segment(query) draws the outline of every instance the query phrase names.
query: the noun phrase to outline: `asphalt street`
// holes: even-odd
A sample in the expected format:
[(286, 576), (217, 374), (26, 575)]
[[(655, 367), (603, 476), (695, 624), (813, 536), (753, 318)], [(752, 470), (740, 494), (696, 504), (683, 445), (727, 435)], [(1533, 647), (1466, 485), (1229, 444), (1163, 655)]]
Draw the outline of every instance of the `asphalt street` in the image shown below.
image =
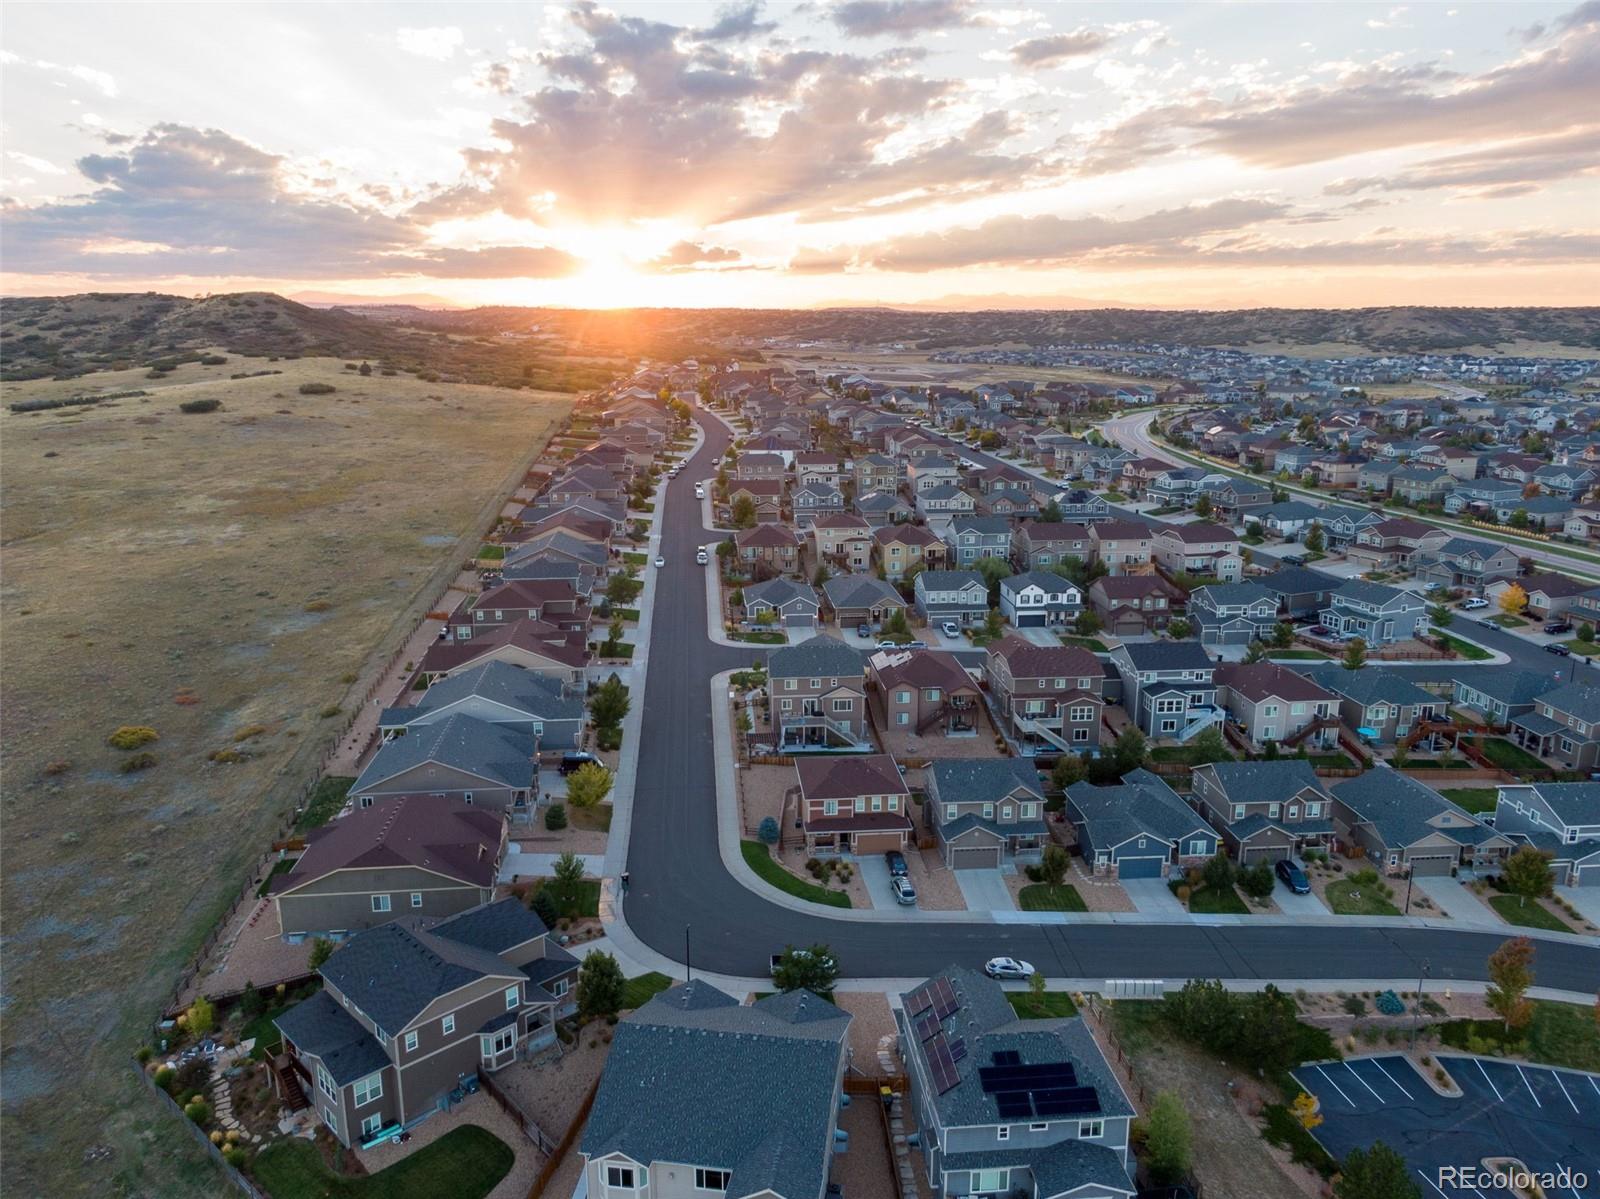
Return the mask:
[[(631, 877), (626, 917), (632, 932), (657, 953), (707, 970), (749, 977), (766, 973), (768, 956), (789, 944), (827, 943), (846, 977), (921, 977), (953, 962), (973, 966), (998, 953), (1027, 959), (1049, 976), (1074, 978), (1399, 979), (1415, 977), (1425, 957), (1433, 980), (1484, 979), (1484, 961), (1503, 938), (1493, 933), (1412, 928), (1259, 926), (998, 924), (924, 922), (887, 924), (834, 920), (770, 903), (729, 875), (718, 849), (709, 678), (765, 657), (764, 649), (717, 646), (706, 638), (705, 588), (694, 550), (715, 537), (701, 525), (693, 484), (712, 475), (731, 438), (718, 420), (700, 417), (707, 435), (703, 446), (668, 488), (661, 546), (667, 562), (658, 592), (646, 688), (627, 866)], [(1600, 984), (1600, 947), (1552, 941), (1540, 944), (1536, 968), (1540, 986), (1593, 993)]]

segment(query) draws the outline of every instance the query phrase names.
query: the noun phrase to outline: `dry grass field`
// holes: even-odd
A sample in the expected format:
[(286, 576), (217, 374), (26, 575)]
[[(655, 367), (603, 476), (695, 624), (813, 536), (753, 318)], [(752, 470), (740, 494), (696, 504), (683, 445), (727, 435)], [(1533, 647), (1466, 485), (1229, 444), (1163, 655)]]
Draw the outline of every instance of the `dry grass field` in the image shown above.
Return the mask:
[(931, 362), (928, 353), (913, 351), (867, 351), (855, 350), (834, 352), (816, 351), (775, 352), (769, 356), (775, 362), (791, 368), (824, 369), (858, 368), (876, 380), (891, 384), (912, 385), (938, 384), (959, 387), (972, 387), (987, 382), (1022, 380), (1044, 383), (1082, 382), (1121, 386), (1131, 383), (1165, 384), (1171, 380), (1143, 379), (1085, 368), (1046, 368)]
[[(148, 396), (28, 414), (0, 412), (0, 467), (4, 473), (0, 631), (4, 647), (3, 891), (6, 965), (3, 996), (4, 1144), (8, 1189), (19, 1195), (194, 1195), (223, 1193), (223, 1184), (176, 1122), (145, 1094), (127, 1064), (183, 963), (227, 902), (370, 676), (367, 667), (408, 629), (425, 584), (465, 559), (506, 489), (569, 409), (572, 397), (356, 374), (330, 358), (273, 362), (231, 356), (225, 365), (186, 364), (159, 381), (138, 370), (6, 385), (3, 401), (147, 388)], [(121, 725), (149, 726), (160, 738), (139, 751), (113, 749), (106, 737)], [(220, 411), (184, 415), (180, 401), (220, 398)], [(332, 383), (333, 394), (300, 395), (303, 382)], [(229, 381), (231, 372), (268, 369), (283, 373)], [(126, 770), (137, 752), (154, 755), (148, 769)]]

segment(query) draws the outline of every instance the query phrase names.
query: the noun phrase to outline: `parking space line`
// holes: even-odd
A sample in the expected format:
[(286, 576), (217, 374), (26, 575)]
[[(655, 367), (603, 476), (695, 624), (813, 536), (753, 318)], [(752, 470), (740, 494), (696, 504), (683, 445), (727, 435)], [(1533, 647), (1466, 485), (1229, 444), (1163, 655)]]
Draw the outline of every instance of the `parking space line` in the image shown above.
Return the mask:
[(1542, 1104), (1537, 1095), (1533, 1090), (1520, 1064), (1516, 1064), (1516, 1068), (1525, 1086), (1529, 1091), (1535, 1102), (1537, 1107), (1542, 1108)]
[(1380, 1103), (1383, 1102), (1382, 1096), (1355, 1071), (1353, 1064), (1347, 1061), (1346, 1064), (1349, 1071)]
[(1319, 1065), (1316, 1067), (1319, 1072), (1333, 1089), (1340, 1094), (1347, 1104), (1353, 1108), (1357, 1107), (1349, 1097), (1331, 1078), (1323, 1067)]
[(1376, 1066), (1393, 1085), (1395, 1085), (1408, 1100), (1413, 1100), (1414, 1097), (1385, 1069), (1379, 1061), (1372, 1059), (1372, 1064)]
[(1446, 1194), (1428, 1174), (1420, 1168), (1416, 1168), (1416, 1172), (1431, 1189), (1434, 1193), (1438, 1194), (1442, 1199), (1451, 1199)]
[(1575, 1113), (1581, 1114), (1580, 1110), (1570, 1094), (1565, 1087), (1561, 1079), (1559, 1071), (1551, 1070), (1550, 1073)]
[(1496, 1096), (1497, 1101), (1503, 1102), (1504, 1098), (1493, 1081), (1487, 1073), (1481, 1058), (1475, 1060), (1485, 1081), (1490, 1085)]

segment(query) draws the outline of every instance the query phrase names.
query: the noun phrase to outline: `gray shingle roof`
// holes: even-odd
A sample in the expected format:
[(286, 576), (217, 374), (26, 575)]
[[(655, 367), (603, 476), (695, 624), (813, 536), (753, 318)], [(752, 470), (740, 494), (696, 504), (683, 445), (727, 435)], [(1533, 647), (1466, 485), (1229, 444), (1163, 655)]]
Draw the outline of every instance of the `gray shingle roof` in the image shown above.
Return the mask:
[(928, 766), (929, 776), (936, 780), (940, 802), (988, 802), (1021, 786), (1028, 787), (1040, 800), (1044, 797), (1038, 774), (1029, 760), (1017, 758), (969, 759), (934, 759)]
[(1351, 579), (1339, 586), (1332, 594), (1332, 600), (1349, 599), (1382, 607), (1397, 600), (1410, 601), (1404, 606), (1419, 608), (1423, 606), (1421, 600), (1414, 596), (1393, 587), (1358, 579)]
[(1039, 1196), (1061, 1196), (1093, 1185), (1099, 1194), (1103, 1191), (1128, 1196), (1136, 1194), (1119, 1154), (1106, 1145), (1069, 1137), (1044, 1148), (1026, 1148), (948, 1153), (941, 1161), (946, 1172), (1007, 1168), (1026, 1168), (1032, 1175)]
[(829, 604), (833, 609), (867, 607), (887, 604), (903, 608), (907, 605), (896, 589), (886, 581), (869, 574), (852, 574), (837, 576), (826, 581), (823, 590)]
[(1304, 673), (1319, 685), (1364, 706), (1380, 702), (1401, 705), (1442, 704), (1444, 700), (1433, 695), (1392, 670), (1369, 666), (1353, 671), (1337, 666), (1309, 669)]
[(743, 590), (746, 608), (755, 603), (765, 603), (777, 608), (796, 600), (805, 601), (814, 607), (819, 606), (818, 596), (812, 587), (787, 578), (779, 577), (764, 582), (747, 585)]
[(728, 1193), (742, 1195), (768, 1190), (783, 1196), (818, 1196), (826, 1183), (839, 1059), (850, 1016), (809, 992), (774, 996), (747, 1007), (700, 980), (664, 992), (619, 1023), (580, 1147), (587, 1158), (619, 1152), (640, 1163), (666, 1161), (731, 1170)]
[(1179, 841), (1195, 831), (1214, 836), (1208, 824), (1184, 803), (1163, 783), (1148, 785), (1124, 781), (1122, 786), (1100, 787), (1084, 783), (1074, 784), (1067, 793), (1070, 804), (1084, 826), (1089, 850), (1107, 849), (1141, 835), (1150, 835), (1168, 842)]
[(1202, 646), (1194, 640), (1174, 641), (1126, 642), (1118, 651), (1127, 655), (1137, 671), (1214, 670), (1215, 664)]
[(1215, 772), (1216, 779), (1223, 787), (1231, 802), (1269, 803), (1286, 801), (1307, 786), (1322, 792), (1322, 784), (1309, 762), (1297, 759), (1280, 759), (1274, 761), (1234, 762), (1219, 762), (1203, 768)]
[[(1398, 772), (1379, 768), (1334, 786), (1335, 797), (1373, 827), (1387, 848), (1396, 849), (1411, 845), (1430, 835), (1443, 835), (1465, 845), (1476, 844), (1494, 834), (1477, 819), (1429, 787)], [(1447, 817), (1450, 822), (1446, 827), (1435, 827), (1430, 820)]]
[(1512, 706), (1528, 703), (1554, 689), (1558, 685), (1552, 676), (1529, 671), (1497, 669), (1475, 671), (1465, 680), (1457, 679), (1457, 694), (1463, 688), (1468, 688)]
[(925, 570), (917, 576), (917, 584), (923, 591), (954, 591), (975, 584), (987, 593), (987, 587), (981, 574), (973, 570)]
[(398, 724), (409, 724), (417, 718), (471, 697), (482, 697), (532, 717), (553, 720), (582, 719), (586, 711), (582, 699), (565, 697), (559, 684), (540, 674), (500, 661), (492, 661), (439, 680), (429, 687), (413, 707), (386, 709), (380, 721), (386, 727)]
[(1540, 705), (1548, 705), (1557, 711), (1574, 716), (1587, 723), (1600, 723), (1600, 688), (1578, 683), (1569, 683), (1540, 697)]
[(800, 643), (771, 651), (768, 655), (768, 677), (857, 677), (863, 674), (863, 660), (861, 654), (836, 637), (819, 635)]
[(336, 1083), (341, 1086), (365, 1077), (389, 1065), (389, 1058), (372, 1034), (344, 1010), (327, 991), (319, 990), (315, 995), (282, 1013), (273, 1021), (297, 1049), (319, 1058)]
[(506, 787), (526, 789), (532, 786), (534, 771), (532, 759), (533, 737), (462, 714), (437, 723), (413, 727), (407, 734), (384, 743), (351, 789), (357, 795), (423, 763), (434, 762), (474, 774)]
[(1256, 580), (1261, 586), (1278, 595), (1303, 594), (1336, 590), (1340, 582), (1331, 576), (1306, 567), (1285, 566)]
[(548, 930), (538, 915), (514, 897), (473, 907), (430, 927), (433, 935), (498, 954), (545, 934)]
[(1587, 825), (1600, 824), (1600, 783), (1590, 782), (1571, 783), (1535, 783), (1535, 791), (1567, 825)]

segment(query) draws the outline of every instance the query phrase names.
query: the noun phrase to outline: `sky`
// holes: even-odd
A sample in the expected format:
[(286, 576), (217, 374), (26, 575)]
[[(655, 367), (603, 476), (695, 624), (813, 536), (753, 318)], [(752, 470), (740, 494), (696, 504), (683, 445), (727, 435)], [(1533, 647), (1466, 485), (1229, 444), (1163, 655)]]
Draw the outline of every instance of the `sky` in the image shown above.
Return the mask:
[(7, 4), (0, 42), (0, 287), (9, 295), (135, 290), (198, 294), (262, 288), (302, 297), (428, 297), (439, 303), (803, 307), (836, 303), (941, 303), (1009, 297), (1167, 307), (1600, 304), (1600, 3), (1070, 4), (964, 0), (810, 0), (804, 2), (556, 4)]

